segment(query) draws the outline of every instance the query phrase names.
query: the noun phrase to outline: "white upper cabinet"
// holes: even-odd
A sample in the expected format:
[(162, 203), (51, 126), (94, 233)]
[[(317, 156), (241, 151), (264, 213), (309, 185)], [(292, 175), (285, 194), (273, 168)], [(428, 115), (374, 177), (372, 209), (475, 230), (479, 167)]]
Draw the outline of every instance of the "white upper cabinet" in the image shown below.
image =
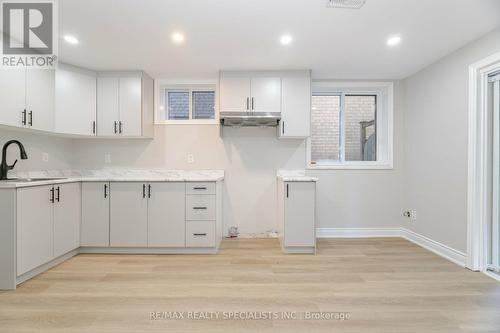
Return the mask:
[(253, 77), (251, 80), (251, 88), (250, 111), (255, 112), (281, 112), (281, 79), (278, 77)]
[(279, 138), (305, 138), (310, 136), (310, 122), (311, 100), (311, 80), (309, 71), (305, 71), (288, 74), (282, 77), (282, 90), (281, 113), (281, 118), (279, 130)]
[(0, 79), (0, 106), (2, 110), (0, 117), (0, 124), (12, 126), (23, 127), (46, 131), (54, 131), (55, 85), (55, 71), (47, 69), (8, 69), (1, 72)]
[(142, 132), (141, 87), (142, 85), (140, 77), (128, 78), (120, 78), (119, 83), (119, 112), (120, 114), (119, 133), (125, 136), (141, 136)]
[(220, 84), (220, 112), (243, 112), (250, 111), (250, 77), (239, 77), (225, 76), (221, 77)]
[(24, 125), (23, 120), (25, 115), (26, 99), (25, 91), (26, 79), (26, 71), (23, 69), (3, 69), (0, 76), (0, 106), (2, 111), (0, 113), (0, 123), (4, 125), (20, 127)]
[(26, 100), (27, 118), (26, 125), (30, 128), (46, 131), (54, 131), (55, 90), (55, 71), (46, 69), (28, 69), (26, 73)]
[(278, 74), (276, 76), (258, 72), (221, 72), (220, 77), (220, 112), (280, 112), (281, 108), (281, 79)]
[(97, 134), (100, 136), (110, 136), (118, 134), (119, 108), (119, 78), (109, 77), (99, 77), (97, 81)]
[(136, 74), (125, 74), (122, 76), (110, 76), (114, 73), (103, 73), (97, 80), (97, 136), (120, 136), (133, 137), (152, 136), (151, 126), (153, 121), (153, 97), (151, 92), (153, 88), (152, 79), (148, 76), (142, 73)]
[(67, 68), (60, 64), (59, 68), (56, 72), (56, 100), (55, 131), (59, 133), (82, 135), (96, 135), (96, 77), (94, 73), (82, 71), (84, 70)]

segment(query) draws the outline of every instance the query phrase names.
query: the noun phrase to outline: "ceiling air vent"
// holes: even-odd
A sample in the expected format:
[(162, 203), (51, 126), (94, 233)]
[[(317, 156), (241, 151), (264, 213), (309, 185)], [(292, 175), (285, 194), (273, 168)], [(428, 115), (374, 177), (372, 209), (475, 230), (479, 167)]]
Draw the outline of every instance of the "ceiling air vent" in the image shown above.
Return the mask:
[(355, 9), (359, 9), (365, 4), (367, 0), (329, 0), (328, 4), (327, 2), (327, 7), (332, 8), (336, 8)]

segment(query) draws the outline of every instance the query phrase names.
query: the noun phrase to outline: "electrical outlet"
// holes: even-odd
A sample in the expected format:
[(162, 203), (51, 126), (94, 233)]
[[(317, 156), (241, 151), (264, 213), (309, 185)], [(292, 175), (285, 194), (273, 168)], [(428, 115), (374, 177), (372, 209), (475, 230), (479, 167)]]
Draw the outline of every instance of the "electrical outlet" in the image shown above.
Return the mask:
[(42, 161), (44, 162), (48, 162), (49, 160), (49, 154), (47, 153), (42, 153)]
[(410, 211), (411, 219), (412, 221), (416, 221), (417, 219), (417, 212), (416, 210), (412, 210)]
[(194, 160), (194, 155), (192, 153), (188, 153), (187, 156), (187, 163), (192, 164), (194, 163), (195, 159)]
[(110, 153), (106, 153), (104, 157), (105, 161), (106, 164), (110, 164), (111, 162), (111, 155)]
[(407, 211), (403, 211), (402, 213), (403, 217), (410, 218), (411, 216), (411, 212), (406, 210)]

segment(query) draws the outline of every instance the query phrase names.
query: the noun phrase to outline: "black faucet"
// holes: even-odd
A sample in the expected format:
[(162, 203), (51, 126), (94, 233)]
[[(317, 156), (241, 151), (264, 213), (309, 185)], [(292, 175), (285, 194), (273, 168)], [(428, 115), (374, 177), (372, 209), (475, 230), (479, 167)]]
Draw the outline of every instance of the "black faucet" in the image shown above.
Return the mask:
[(8, 179), (7, 176), (8, 171), (14, 168), (18, 160), (16, 159), (14, 163), (11, 166), (7, 165), (6, 157), (7, 153), (7, 149), (10, 144), (17, 144), (20, 150), (20, 155), (21, 159), (27, 159), (28, 157), (26, 153), (25, 149), (21, 142), (20, 142), (16, 140), (10, 140), (4, 144), (2, 151), (2, 160), (0, 170), (0, 180), (4, 180)]

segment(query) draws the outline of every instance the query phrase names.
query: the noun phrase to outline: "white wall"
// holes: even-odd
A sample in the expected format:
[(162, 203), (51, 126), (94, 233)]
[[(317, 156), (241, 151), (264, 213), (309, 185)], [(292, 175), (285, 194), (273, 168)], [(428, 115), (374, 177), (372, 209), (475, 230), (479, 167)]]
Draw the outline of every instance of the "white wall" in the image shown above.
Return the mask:
[(479, 40), (468, 45), (408, 78), (404, 80), (406, 96), (405, 124), (403, 132), (404, 152), (403, 203), (405, 208), (417, 210), (417, 222), (404, 221), (403, 226), (462, 252), (466, 252), (466, 240), (467, 234), (466, 221), (467, 159), (468, 66), (472, 63), (500, 51), (500, 30), (497, 29)]
[(402, 83), (397, 80), (394, 84), (394, 168), (390, 170), (310, 170), (306, 173), (320, 178), (317, 186), (318, 192), (318, 226), (325, 228), (382, 228), (399, 227), (401, 223), (401, 193), (403, 189), (401, 185), (402, 175), (402, 154), (403, 148), (402, 131), (404, 115), (404, 100), (405, 94)]
[[(300, 169), (305, 168), (305, 146), (303, 140), (277, 140), (276, 128), (241, 128), (237, 129), (223, 128), (223, 139), (219, 134), (219, 127), (211, 125), (157, 125), (155, 129), (155, 140), (74, 140), (74, 165), (79, 168), (100, 168), (105, 167), (187, 169), (225, 169), (224, 219), (226, 226), (234, 225), (239, 226), (242, 233), (259, 233), (276, 228), (276, 170), (281, 168)], [(196, 162), (192, 164), (187, 163), (187, 153), (193, 153)], [(111, 164), (104, 164), (104, 153), (111, 153)]]
[[(1, 127), (0, 130), (0, 150), (6, 141), (13, 139), (19, 140), (24, 146), (28, 156), (27, 160), (20, 160), (19, 150), (16, 145), (9, 146), (7, 154), (8, 158), (7, 161), (10, 166), (17, 158), (18, 160), (14, 170), (19, 171), (48, 170), (63, 169), (70, 169), (72, 165), (72, 144), (71, 140), (50, 136), (32, 133), (28, 133), (23, 130), (17, 130)], [(49, 153), (49, 161), (45, 163), (42, 159), (42, 153)]]

